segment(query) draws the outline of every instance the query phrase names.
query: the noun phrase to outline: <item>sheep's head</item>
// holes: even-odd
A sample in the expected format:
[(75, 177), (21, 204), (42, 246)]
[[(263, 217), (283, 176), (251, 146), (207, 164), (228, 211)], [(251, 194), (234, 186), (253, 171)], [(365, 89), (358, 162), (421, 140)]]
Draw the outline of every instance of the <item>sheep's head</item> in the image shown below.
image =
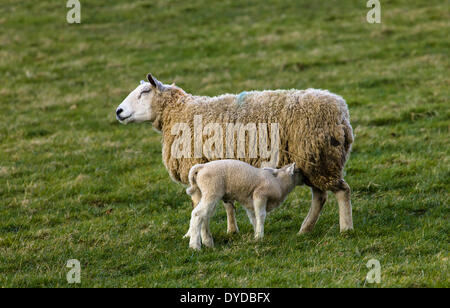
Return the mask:
[(158, 92), (165, 91), (165, 86), (150, 74), (147, 75), (148, 82), (142, 81), (139, 86), (128, 95), (118, 107), (116, 110), (116, 118), (120, 123), (125, 124), (136, 122), (154, 121), (156, 117), (155, 111), (153, 110), (154, 102), (158, 96)]

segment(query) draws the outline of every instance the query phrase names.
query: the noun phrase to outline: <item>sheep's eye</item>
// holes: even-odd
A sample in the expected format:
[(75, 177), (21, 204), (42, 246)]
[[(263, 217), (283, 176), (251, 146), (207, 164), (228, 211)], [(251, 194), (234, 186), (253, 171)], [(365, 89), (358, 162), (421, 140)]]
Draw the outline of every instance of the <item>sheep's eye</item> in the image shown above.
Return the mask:
[(149, 90), (144, 90), (139, 94), (138, 98), (139, 100), (141, 96), (145, 93), (149, 93), (150, 92), (150, 88)]

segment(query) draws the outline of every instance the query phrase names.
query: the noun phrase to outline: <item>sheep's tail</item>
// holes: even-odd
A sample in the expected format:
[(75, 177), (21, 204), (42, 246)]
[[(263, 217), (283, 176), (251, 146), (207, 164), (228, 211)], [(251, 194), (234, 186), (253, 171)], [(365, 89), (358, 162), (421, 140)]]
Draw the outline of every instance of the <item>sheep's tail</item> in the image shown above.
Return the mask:
[(191, 168), (189, 173), (188, 178), (190, 185), (190, 186), (186, 191), (187, 194), (192, 195), (197, 191), (199, 190), (198, 186), (196, 182), (196, 178), (199, 171), (203, 168), (203, 164), (199, 164), (195, 165)]
[(353, 131), (352, 127), (347, 119), (345, 119), (342, 124), (343, 124), (344, 136), (345, 140), (344, 144), (345, 150), (347, 153), (350, 151), (352, 143), (354, 142), (354, 138)]

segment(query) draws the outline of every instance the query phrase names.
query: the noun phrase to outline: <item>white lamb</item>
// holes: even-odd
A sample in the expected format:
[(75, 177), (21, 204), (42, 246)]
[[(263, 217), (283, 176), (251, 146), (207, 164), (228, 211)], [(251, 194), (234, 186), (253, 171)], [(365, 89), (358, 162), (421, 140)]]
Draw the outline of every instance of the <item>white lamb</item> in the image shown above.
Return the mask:
[(190, 187), (185, 191), (191, 196), (200, 194), (201, 198), (199, 204), (192, 212), (189, 230), (185, 237), (190, 237), (189, 247), (197, 250), (201, 248), (202, 243), (208, 247), (213, 247), (213, 240), (209, 228), (209, 222), (219, 201), (229, 202), (238, 201), (243, 205), (254, 228), (256, 239), (262, 239), (264, 235), (264, 224), (266, 213), (279, 206), (293, 189), (303, 181), (301, 173), (295, 172), (295, 162), (280, 169), (268, 168), (259, 169), (241, 161), (233, 160), (218, 160), (202, 164), (197, 164), (190, 169), (189, 176)]

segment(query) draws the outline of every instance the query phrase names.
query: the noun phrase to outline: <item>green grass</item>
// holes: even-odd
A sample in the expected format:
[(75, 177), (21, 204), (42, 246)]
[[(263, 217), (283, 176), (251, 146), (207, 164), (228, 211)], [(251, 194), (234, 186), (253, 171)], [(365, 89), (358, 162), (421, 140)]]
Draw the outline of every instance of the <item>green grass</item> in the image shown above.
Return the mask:
[[(27, 1), (1, 0), (0, 8), (0, 287), (66, 287), (67, 260), (75, 258), (82, 262), (82, 287), (370, 287), (450, 287), (449, 254), (449, 131), (450, 123), (449, 6), (444, 0), (407, 1), (382, 1), (382, 24), (366, 23), (366, 1), (210, 1), (131, 1), (82, 0), (82, 24), (67, 25), (65, 1)], [(182, 237), (188, 228), (191, 206), (183, 187), (171, 181), (162, 163), (160, 137), (147, 125), (120, 125), (114, 118), (114, 109), (149, 71), (166, 83), (175, 82), (189, 92), (204, 95), (268, 88), (323, 88), (342, 95), (348, 103), (356, 139), (346, 170), (346, 180), (351, 185), (355, 231), (345, 235), (339, 234), (337, 202), (332, 193), (313, 234), (300, 237), (296, 235), (310, 205), (310, 191), (305, 187), (297, 188), (284, 205), (268, 217), (264, 242), (256, 243), (252, 238), (252, 229), (242, 208), (238, 209), (239, 235), (227, 236), (225, 211), (220, 207), (211, 225), (217, 247), (194, 253)], [(377, 258), (382, 266), (382, 284), (372, 285), (365, 282), (367, 260)]]

